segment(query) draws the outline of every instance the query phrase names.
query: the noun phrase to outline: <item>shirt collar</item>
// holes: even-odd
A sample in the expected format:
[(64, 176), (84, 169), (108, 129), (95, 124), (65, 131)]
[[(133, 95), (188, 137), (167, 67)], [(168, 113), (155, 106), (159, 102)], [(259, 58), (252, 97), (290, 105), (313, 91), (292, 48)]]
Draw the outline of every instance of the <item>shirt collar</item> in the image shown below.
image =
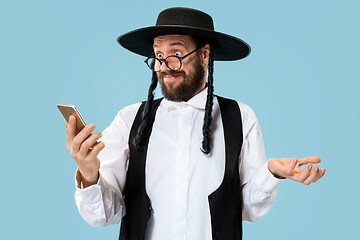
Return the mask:
[(200, 92), (194, 96), (189, 100), (186, 102), (178, 102), (172, 101), (165, 99), (163, 99), (162, 104), (164, 104), (165, 107), (172, 108), (176, 108), (178, 109), (186, 105), (192, 106), (192, 107), (205, 110), (205, 108), (207, 97), (207, 87)]

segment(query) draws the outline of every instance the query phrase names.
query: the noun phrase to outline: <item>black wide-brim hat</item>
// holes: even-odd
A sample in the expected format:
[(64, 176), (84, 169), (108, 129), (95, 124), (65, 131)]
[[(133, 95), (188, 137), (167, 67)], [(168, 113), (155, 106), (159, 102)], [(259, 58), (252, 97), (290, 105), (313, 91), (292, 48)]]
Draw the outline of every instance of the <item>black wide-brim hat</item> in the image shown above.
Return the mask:
[(153, 53), (153, 48), (154, 38), (161, 35), (168, 35), (173, 34), (188, 35), (205, 40), (212, 44), (214, 51), (214, 60), (226, 61), (242, 59), (249, 55), (250, 51), (250, 46), (245, 42), (239, 38), (222, 33), (214, 31), (214, 27), (213, 20), (211, 16), (201, 11), (193, 9), (176, 7), (163, 10), (159, 15), (155, 26), (147, 27), (134, 30), (119, 36), (117, 40), (121, 46), (137, 54), (147, 57), (151, 56)]

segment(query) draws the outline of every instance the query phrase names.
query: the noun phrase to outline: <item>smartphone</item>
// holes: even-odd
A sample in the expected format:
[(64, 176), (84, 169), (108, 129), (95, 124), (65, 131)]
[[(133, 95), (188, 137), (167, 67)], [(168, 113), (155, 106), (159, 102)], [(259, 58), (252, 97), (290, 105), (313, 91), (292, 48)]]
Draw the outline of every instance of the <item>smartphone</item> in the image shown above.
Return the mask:
[(84, 120), (81, 115), (77, 109), (74, 105), (64, 104), (57, 104), (57, 106), (60, 111), (68, 123), (70, 115), (74, 115), (75, 116), (77, 120), (76, 123), (77, 123), (76, 130), (76, 134), (78, 134), (86, 125), (85, 121)]

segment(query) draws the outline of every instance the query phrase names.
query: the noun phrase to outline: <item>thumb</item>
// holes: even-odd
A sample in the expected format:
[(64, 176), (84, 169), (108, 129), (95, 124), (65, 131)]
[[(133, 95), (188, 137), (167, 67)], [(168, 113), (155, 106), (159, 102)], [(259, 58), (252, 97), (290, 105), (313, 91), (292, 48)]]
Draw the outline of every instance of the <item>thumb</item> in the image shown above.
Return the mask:
[(311, 157), (307, 157), (299, 159), (299, 161), (300, 165), (304, 165), (309, 163), (316, 164), (321, 162), (321, 158), (316, 156), (309, 156)]

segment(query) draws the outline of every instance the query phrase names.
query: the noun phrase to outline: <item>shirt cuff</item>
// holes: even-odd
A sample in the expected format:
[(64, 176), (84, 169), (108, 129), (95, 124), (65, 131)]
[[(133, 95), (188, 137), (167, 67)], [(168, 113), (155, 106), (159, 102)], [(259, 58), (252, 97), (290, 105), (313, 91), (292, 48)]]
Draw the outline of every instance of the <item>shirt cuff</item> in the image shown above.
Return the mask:
[(272, 193), (273, 192), (283, 183), (285, 179), (280, 179), (275, 177), (269, 170), (267, 166), (267, 161), (259, 170), (257, 173), (255, 179), (254, 177), (254, 181), (257, 186), (261, 186), (264, 192)]
[(105, 190), (105, 184), (103, 179), (100, 173), (99, 174), (99, 178), (97, 183), (86, 188), (83, 188), (81, 178), (81, 174), (78, 169), (77, 169), (75, 177), (75, 183), (77, 190), (76, 190), (79, 194), (81, 196), (82, 200), (88, 204), (93, 204), (102, 201), (102, 194)]

